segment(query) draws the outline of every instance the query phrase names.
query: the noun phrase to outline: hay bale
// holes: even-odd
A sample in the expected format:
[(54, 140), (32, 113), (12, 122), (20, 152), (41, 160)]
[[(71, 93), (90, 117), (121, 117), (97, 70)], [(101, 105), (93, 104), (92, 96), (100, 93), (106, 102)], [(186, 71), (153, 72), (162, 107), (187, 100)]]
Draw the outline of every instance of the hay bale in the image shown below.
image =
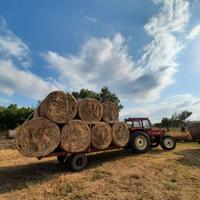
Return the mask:
[(103, 102), (102, 105), (103, 109), (103, 113), (102, 117), (103, 121), (104, 121), (108, 123), (113, 123), (117, 121), (118, 121), (119, 115), (118, 108), (116, 104), (110, 101), (105, 101), (107, 102)]
[(39, 108), (38, 112), (40, 117), (45, 117), (56, 123), (61, 124), (67, 123), (67, 121), (71, 120), (76, 116), (77, 112), (77, 103), (74, 97), (70, 94), (69, 93), (65, 94), (64, 92), (60, 91), (54, 91), (49, 94), (40, 105)]
[(128, 128), (124, 123), (120, 122), (117, 122), (112, 125), (112, 143), (116, 145), (116, 146), (123, 147), (128, 144), (130, 134)]
[(89, 127), (86, 122), (84, 122), (80, 120), (73, 120), (71, 121), (70, 121), (66, 124), (63, 127), (61, 131), (61, 140), (60, 144), (61, 148), (68, 152), (74, 153), (83, 151), (87, 149), (90, 143), (91, 139), (91, 133)]
[(98, 101), (94, 99), (91, 99), (87, 98), (89, 99), (84, 99), (79, 101), (78, 104), (78, 114), (81, 120), (82, 120), (88, 123), (95, 123), (100, 121), (102, 117), (103, 110), (101, 105)]
[(62, 124), (62, 123), (66, 123), (68, 120), (68, 111), (67, 106), (66, 95), (64, 92), (60, 91), (54, 91), (49, 94), (40, 105), (39, 108), (39, 116), (41, 117), (45, 117), (49, 119), (54, 122)]
[(40, 118), (35, 118), (25, 122), (17, 131), (16, 140), (16, 145), (18, 150), (22, 155), (30, 157), (41, 157), (47, 155), (53, 151), (55, 150), (59, 143), (60, 139), (60, 131), (57, 125), (49, 120), (45, 118), (39, 117)]
[(105, 149), (111, 144), (112, 138), (111, 129), (110, 125), (104, 122), (99, 122), (95, 124), (94, 124), (91, 130), (91, 145), (95, 148), (101, 150)]
[(169, 133), (168, 131), (168, 135), (172, 136), (177, 142), (184, 141), (192, 141), (192, 139), (193, 139), (191, 134), (187, 131), (187, 132), (174, 131), (170, 131)]

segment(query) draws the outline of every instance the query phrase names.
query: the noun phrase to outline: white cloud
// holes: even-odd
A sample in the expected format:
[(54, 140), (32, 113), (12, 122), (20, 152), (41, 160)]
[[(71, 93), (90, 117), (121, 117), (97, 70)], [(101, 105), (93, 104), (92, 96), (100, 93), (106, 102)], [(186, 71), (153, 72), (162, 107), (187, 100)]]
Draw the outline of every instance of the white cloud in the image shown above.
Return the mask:
[(85, 16), (83, 20), (89, 22), (96, 23), (98, 21), (97, 18), (89, 16)]
[(120, 114), (120, 118), (123, 119), (130, 116), (139, 117), (150, 117), (151, 120), (155, 123), (155, 122), (159, 122), (163, 117), (171, 117), (175, 112), (178, 113), (183, 112), (181, 111), (187, 110), (193, 112), (192, 117), (191, 115), (190, 120), (200, 120), (200, 97), (196, 97), (190, 94), (181, 94), (179, 95), (175, 95), (171, 97), (165, 99), (165, 100), (150, 104), (146, 104), (134, 107), (131, 107), (123, 109)]
[[(27, 45), (9, 29), (7, 25), (5, 20), (0, 16), (0, 93), (7, 95), (19, 94), (28, 97), (35, 99), (40, 99), (49, 92), (58, 88), (63, 88), (54, 81), (46, 81), (26, 69), (30, 68), (31, 62), (30, 55), (30, 51)], [(14, 62), (17, 60), (19, 62)]]
[(1, 86), (0, 89), (0, 93), (2, 93), (8, 95), (12, 95), (16, 93), (19, 93), (25, 96), (30, 97), (34, 99), (38, 99), (42, 98), (51, 91), (57, 89), (56, 84), (57, 83), (51, 83), (47, 81), (45, 81), (39, 77), (28, 71), (18, 69), (18, 68), (14, 66), (12, 62), (8, 60), (7, 61), (3, 60), (0, 60), (0, 82)]
[(195, 26), (189, 33), (186, 37), (186, 39), (191, 40), (192, 40), (200, 34), (200, 23), (199, 25)]
[(164, 89), (173, 82), (172, 78), (177, 68), (176, 57), (184, 45), (176, 38), (175, 34), (182, 33), (189, 19), (188, 3), (184, 0), (175, 0), (169, 1), (165, 0), (159, 14), (152, 17), (144, 27), (147, 34), (153, 37), (153, 40), (143, 48), (143, 56), (138, 61), (134, 61), (128, 53), (125, 39), (119, 32), (112, 38), (91, 38), (82, 46), (78, 55), (69, 55), (63, 56), (55, 52), (49, 51), (43, 55), (51, 67), (57, 71), (59, 76), (59, 80), (68, 88), (77, 90), (83, 87), (96, 90), (106, 84), (122, 98), (130, 98), (134, 100), (139, 100), (144, 99), (149, 101), (157, 99), (163, 89)]
[(25, 67), (29, 67), (31, 65), (30, 61), (31, 63), (30, 56), (29, 58), (30, 51), (27, 45), (18, 37), (9, 29), (3, 17), (0, 17), (0, 56), (6, 59), (15, 58), (22, 61), (23, 59), (24, 63), (26, 63)]

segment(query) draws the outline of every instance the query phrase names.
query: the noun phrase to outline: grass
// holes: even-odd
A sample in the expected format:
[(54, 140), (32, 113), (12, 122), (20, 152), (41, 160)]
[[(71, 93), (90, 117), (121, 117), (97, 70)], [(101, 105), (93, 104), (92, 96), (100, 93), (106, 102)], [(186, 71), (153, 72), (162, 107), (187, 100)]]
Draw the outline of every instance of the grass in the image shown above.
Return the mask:
[(22, 156), (15, 150), (5, 149), (7, 150), (0, 150), (0, 200), (22, 200), (20, 199), (32, 200), (38, 199), (59, 200), (63, 199), (70, 200), (105, 200), (109, 199), (116, 200), (150, 200), (169, 200), (173, 199), (178, 200), (186, 200), (191, 199), (200, 200), (200, 145), (196, 143), (178, 143), (177, 148), (173, 151), (164, 151), (160, 148), (154, 149), (145, 154), (138, 155), (125, 151), (121, 151), (103, 154), (89, 157), (89, 162), (88, 169), (81, 172), (75, 173), (70, 172), (65, 166), (58, 164), (55, 158), (49, 158), (39, 161), (34, 158), (27, 158)]
[(109, 177), (113, 174), (111, 172), (104, 169), (98, 169), (94, 170), (94, 171), (92, 175), (91, 180), (94, 181), (108, 177)]

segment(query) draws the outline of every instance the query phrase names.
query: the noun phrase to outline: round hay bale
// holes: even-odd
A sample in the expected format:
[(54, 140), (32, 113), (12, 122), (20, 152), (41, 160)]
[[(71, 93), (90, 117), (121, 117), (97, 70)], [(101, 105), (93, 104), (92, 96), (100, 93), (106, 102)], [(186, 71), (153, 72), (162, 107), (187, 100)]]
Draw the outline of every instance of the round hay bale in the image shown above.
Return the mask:
[(110, 101), (105, 101), (107, 102), (103, 102), (102, 105), (103, 109), (103, 113), (102, 117), (103, 121), (104, 121), (108, 123), (113, 123), (117, 121), (118, 121), (119, 115), (118, 108), (116, 104)]
[(84, 99), (79, 101), (78, 104), (78, 114), (81, 120), (82, 120), (88, 123), (95, 123), (100, 121), (102, 117), (103, 110), (101, 104), (95, 99), (91, 99), (87, 98), (89, 99)]
[(84, 122), (80, 120), (73, 120), (71, 121), (70, 121), (66, 124), (63, 127), (61, 131), (61, 140), (60, 144), (61, 148), (68, 152), (74, 153), (83, 151), (87, 149), (90, 143), (91, 139), (91, 133), (89, 127), (86, 122)]
[(60, 141), (60, 131), (57, 125), (49, 120), (45, 118), (39, 117), (40, 118), (35, 118), (30, 120), (26, 122), (17, 130), (16, 141), (16, 145), (18, 150), (22, 155), (30, 157), (41, 157), (47, 155), (55, 150), (58, 145)]
[(111, 144), (112, 138), (111, 129), (110, 125), (104, 122), (99, 122), (97, 123), (92, 127), (91, 132), (91, 145), (95, 148), (101, 150), (105, 149)]
[(39, 108), (39, 116), (41, 117), (45, 117), (49, 119), (54, 122), (61, 124), (66, 123), (68, 120), (68, 109), (66, 95), (64, 92), (60, 91), (54, 91), (49, 94), (40, 105)]
[(68, 108), (68, 120), (73, 120), (77, 114), (78, 105), (76, 100), (72, 94), (68, 93), (66, 93), (67, 104)]
[(42, 117), (45, 117), (56, 123), (61, 124), (67, 123), (67, 121), (74, 119), (77, 113), (77, 102), (75, 98), (71, 94), (62, 92), (63, 91), (54, 91), (49, 94), (40, 105), (38, 110), (39, 111), (35, 110), (34, 114), (37, 118), (37, 114), (38, 115)]
[(130, 135), (128, 128), (124, 123), (120, 122), (117, 122), (112, 125), (112, 143), (116, 145), (116, 146), (123, 147), (128, 143)]

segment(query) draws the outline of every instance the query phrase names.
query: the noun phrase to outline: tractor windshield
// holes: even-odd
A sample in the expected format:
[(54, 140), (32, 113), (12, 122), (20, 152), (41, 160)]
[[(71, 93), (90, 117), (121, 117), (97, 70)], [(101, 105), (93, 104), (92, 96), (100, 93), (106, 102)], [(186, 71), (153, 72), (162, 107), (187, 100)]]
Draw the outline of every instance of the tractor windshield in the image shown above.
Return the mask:
[(146, 129), (150, 129), (151, 127), (151, 125), (149, 121), (147, 120), (143, 120), (142, 123), (143, 123), (143, 127)]

